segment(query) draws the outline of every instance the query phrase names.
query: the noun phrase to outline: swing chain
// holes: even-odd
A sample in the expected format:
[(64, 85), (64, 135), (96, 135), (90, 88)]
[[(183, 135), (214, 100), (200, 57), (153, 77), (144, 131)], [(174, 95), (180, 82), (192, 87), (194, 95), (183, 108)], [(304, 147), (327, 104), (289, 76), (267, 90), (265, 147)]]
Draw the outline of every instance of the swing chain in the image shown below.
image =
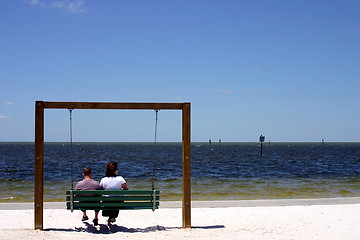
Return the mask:
[(156, 155), (156, 151), (157, 135), (158, 118), (158, 114), (159, 110), (155, 110), (155, 129), (154, 146), (153, 162), (153, 166), (152, 181), (152, 190), (156, 189), (155, 188), (155, 180), (154, 182), (155, 176), (155, 169)]
[(70, 155), (71, 171), (71, 190), (74, 190), (73, 184), (74, 180), (73, 175), (73, 161), (72, 156), (73, 148), (72, 131), (72, 113), (73, 109), (67, 109), (69, 110), (70, 124)]

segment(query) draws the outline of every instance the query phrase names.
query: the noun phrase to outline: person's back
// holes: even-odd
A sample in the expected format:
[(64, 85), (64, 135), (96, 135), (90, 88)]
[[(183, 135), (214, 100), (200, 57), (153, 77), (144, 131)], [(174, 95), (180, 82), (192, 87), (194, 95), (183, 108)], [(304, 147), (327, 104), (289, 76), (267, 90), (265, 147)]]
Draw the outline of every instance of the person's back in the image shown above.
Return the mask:
[(126, 190), (122, 188), (125, 182), (126, 183), (125, 179), (121, 176), (118, 176), (114, 177), (105, 177), (101, 179), (100, 183), (101, 187), (105, 190)]
[(77, 183), (75, 189), (78, 190), (100, 190), (101, 188), (99, 182), (92, 179), (83, 179), (83, 180)]

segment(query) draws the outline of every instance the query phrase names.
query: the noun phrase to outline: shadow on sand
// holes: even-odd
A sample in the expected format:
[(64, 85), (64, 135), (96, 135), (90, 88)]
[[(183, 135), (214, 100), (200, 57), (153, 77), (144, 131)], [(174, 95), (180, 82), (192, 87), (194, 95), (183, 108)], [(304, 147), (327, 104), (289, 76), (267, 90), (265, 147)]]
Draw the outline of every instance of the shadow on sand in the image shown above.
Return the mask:
[[(158, 226), (152, 226), (145, 228), (128, 228), (123, 226), (119, 226), (115, 224), (111, 224), (107, 225), (103, 224), (99, 224), (98, 226), (94, 226), (88, 223), (85, 223), (85, 227), (76, 227), (72, 229), (68, 229), (52, 228), (44, 229), (44, 231), (48, 231), (69, 232), (86, 232), (96, 234), (111, 234), (119, 232), (128, 233), (144, 233), (160, 231), (164, 231), (174, 229), (183, 229), (180, 227), (167, 227), (156, 225)], [(213, 226), (193, 226), (192, 229), (210, 229), (225, 228), (225, 226), (223, 225), (215, 225)]]

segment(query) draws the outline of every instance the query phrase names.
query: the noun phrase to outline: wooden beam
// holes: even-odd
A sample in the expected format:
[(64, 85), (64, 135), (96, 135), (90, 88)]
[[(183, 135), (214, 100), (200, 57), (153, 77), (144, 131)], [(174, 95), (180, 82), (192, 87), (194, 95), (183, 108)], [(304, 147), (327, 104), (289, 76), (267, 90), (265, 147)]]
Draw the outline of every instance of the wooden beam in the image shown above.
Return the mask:
[(34, 180), (34, 209), (35, 225), (35, 229), (43, 229), (43, 179), (44, 147), (44, 107), (43, 102), (37, 101), (35, 104), (35, 160), (34, 169), (35, 167)]
[(159, 110), (163, 109), (164, 110), (183, 110), (183, 103), (131, 103), (103, 102), (43, 102), (44, 108), (59, 109), (119, 109), (148, 110), (155, 109)]
[(191, 140), (191, 133), (190, 124), (191, 126), (190, 117), (190, 107), (191, 109), (190, 103), (183, 103), (182, 118), (182, 132), (183, 162), (183, 178), (182, 211), (182, 228), (191, 228), (191, 144), (190, 146)]

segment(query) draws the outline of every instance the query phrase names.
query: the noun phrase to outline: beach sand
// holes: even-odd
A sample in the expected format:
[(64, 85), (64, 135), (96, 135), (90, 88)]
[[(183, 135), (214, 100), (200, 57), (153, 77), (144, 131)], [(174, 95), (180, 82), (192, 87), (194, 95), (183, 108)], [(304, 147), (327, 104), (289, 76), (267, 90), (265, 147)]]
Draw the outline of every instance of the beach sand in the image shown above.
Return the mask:
[(78, 211), (71, 212), (65, 209), (65, 203), (45, 203), (44, 216), (44, 230), (34, 230), (34, 218), (33, 203), (0, 203), (0, 239), (4, 240), (13, 239), (53, 239), (67, 239), (71, 240), (86, 239), (90, 240), (101, 239), (244, 239), (350, 239), (359, 239), (360, 233), (360, 198), (340, 198), (336, 199), (282, 200), (219, 201), (198, 201), (192, 201), (192, 229), (181, 229), (182, 217), (181, 202), (161, 202), (160, 208), (154, 212), (150, 210), (121, 211), (117, 220), (114, 224), (108, 226), (104, 217), (100, 216), (99, 221), (100, 226), (96, 227), (92, 226), (93, 211), (88, 211), (89, 221), (85, 223), (81, 222), (82, 213)]

